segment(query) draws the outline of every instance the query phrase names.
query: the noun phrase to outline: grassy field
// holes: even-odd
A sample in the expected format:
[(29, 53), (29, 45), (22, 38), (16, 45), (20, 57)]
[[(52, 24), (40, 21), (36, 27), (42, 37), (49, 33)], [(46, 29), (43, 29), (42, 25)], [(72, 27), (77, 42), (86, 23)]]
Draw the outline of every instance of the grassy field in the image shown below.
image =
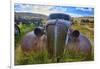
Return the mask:
[[(33, 24), (26, 25), (24, 24), (25, 25), (21, 24), (19, 25), (18, 25), (21, 30), (21, 35), (15, 38), (15, 65), (20, 65), (35, 64), (39, 64), (50, 63), (54, 63), (50, 58), (49, 60), (48, 55), (47, 51), (40, 52), (36, 53), (33, 52), (29, 54), (24, 54), (22, 50), (21, 49), (21, 41), (24, 35), (28, 32), (33, 30), (36, 26)], [(90, 25), (85, 25), (75, 24), (77, 25), (72, 25), (73, 30), (74, 29), (77, 29), (78, 30), (88, 38), (91, 42), (93, 49), (94, 49), (94, 32), (93, 28), (90, 28)], [(75, 57), (73, 54), (73, 56), (68, 53), (68, 51), (65, 51), (64, 55), (65, 56), (61, 58), (63, 59), (59, 61), (62, 62), (69, 62), (82, 61), (83, 57), (83, 55)], [(90, 60), (93, 60), (94, 57), (92, 52), (92, 56)], [(94, 50), (92, 51), (94, 52)]]

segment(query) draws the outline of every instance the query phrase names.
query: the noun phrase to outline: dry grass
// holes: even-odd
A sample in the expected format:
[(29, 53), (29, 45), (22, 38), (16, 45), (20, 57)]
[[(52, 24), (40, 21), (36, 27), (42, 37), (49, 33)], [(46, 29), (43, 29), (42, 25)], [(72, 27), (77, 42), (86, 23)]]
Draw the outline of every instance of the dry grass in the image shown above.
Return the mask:
[[(28, 54), (26, 55), (21, 49), (21, 45), (20, 47), (21, 43), (22, 42), (20, 42), (23, 36), (28, 32), (34, 29), (36, 27), (33, 25), (27, 25), (29, 26), (25, 25), (19, 25), (19, 26), (21, 30), (21, 36), (19, 36), (19, 37), (14, 40), (16, 40), (15, 45), (16, 45), (15, 52), (15, 65), (20, 65), (35, 64), (39, 64), (50, 63), (54, 63), (50, 58), (49, 60), (48, 55), (47, 51), (40, 52), (36, 53), (32, 52), (34, 53)], [(71, 28), (79, 30), (82, 34), (84, 34), (91, 42), (93, 51), (92, 49), (92, 56), (90, 60), (93, 60), (94, 56), (93, 52), (94, 54), (94, 30), (92, 26), (92, 28), (88, 25), (84, 25), (76, 24), (71, 26), (73, 27)], [(74, 53), (72, 57), (72, 54), (67, 51), (65, 51), (64, 56), (65, 57), (62, 57), (61, 61), (58, 62), (70, 62), (83, 61), (83, 59), (82, 61), (83, 57), (82, 53), (80, 53), (80, 56), (76, 56), (75, 58)]]

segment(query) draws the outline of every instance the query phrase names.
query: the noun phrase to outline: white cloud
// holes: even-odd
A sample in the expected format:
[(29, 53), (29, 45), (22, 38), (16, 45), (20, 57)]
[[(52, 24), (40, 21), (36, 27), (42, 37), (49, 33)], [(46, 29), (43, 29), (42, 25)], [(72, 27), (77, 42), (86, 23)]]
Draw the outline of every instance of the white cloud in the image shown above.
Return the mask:
[(60, 7), (56, 6), (58, 7), (53, 7), (52, 11), (55, 11), (66, 12), (67, 8), (68, 7), (64, 8), (66, 7), (62, 7), (58, 6)]
[(87, 11), (92, 11), (92, 8), (76, 8), (76, 10)]
[[(74, 13), (66, 12), (67, 8), (61, 7), (57, 8), (59, 7), (50, 6), (38, 5), (22, 4), (18, 4), (19, 6), (17, 7), (21, 10), (15, 10), (18, 12), (24, 12), (37, 13), (41, 14), (48, 15), (52, 13), (63, 13), (71, 15), (73, 17), (80, 17), (84, 15), (79, 14), (72, 12)], [(74, 8), (78, 11), (80, 10), (83, 11), (92, 11), (92, 8)], [(15, 6), (15, 8), (16, 8), (16, 7)]]

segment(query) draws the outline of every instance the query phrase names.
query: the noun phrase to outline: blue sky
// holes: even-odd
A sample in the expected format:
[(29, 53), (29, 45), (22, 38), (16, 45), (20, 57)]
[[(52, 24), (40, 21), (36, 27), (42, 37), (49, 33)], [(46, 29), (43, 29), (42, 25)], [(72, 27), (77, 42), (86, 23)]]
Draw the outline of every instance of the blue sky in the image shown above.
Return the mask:
[(64, 6), (51, 6), (45, 5), (47, 6), (43, 5), (36, 5), (32, 4), (34, 5), (30, 4), (22, 4), (16, 3), (14, 6), (15, 13), (16, 12), (25, 12), (34, 13), (38, 13), (48, 15), (51, 13), (63, 13), (71, 15), (72, 17), (76, 17), (87, 16), (94, 16), (94, 9), (89, 7), (78, 7)]

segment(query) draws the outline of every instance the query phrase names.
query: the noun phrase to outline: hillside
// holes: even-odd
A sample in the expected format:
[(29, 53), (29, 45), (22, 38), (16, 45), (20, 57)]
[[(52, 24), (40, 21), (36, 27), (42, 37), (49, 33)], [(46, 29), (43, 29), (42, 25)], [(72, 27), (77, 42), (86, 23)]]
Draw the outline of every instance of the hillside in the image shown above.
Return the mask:
[(48, 17), (46, 15), (34, 13), (21, 12), (15, 12), (15, 16), (18, 17), (24, 18), (27, 19), (38, 18), (47, 19)]

